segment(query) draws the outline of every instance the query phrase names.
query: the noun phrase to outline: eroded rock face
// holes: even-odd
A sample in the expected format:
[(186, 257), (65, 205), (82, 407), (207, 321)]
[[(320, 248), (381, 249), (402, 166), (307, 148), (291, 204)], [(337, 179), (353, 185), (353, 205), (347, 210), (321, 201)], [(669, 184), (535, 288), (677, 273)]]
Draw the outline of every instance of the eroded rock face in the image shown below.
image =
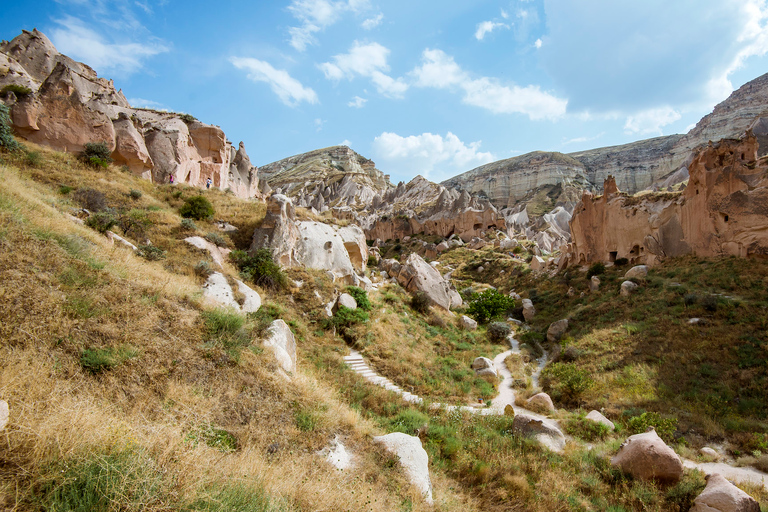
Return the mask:
[(587, 413), (586, 419), (598, 423), (602, 424), (612, 431), (615, 430), (615, 424), (608, 419), (602, 414), (599, 411), (593, 410), (588, 414)]
[(429, 470), (428, 466), (429, 462), (427, 452), (423, 449), (420, 438), (397, 432), (381, 436), (374, 437), (374, 441), (381, 443), (385, 446), (387, 450), (397, 455), (409, 479), (414, 486), (419, 489), (424, 497), (425, 501), (429, 504), (433, 504), (431, 479), (430, 481)]
[(569, 325), (568, 319), (564, 319), (551, 323), (547, 331), (547, 340), (551, 343), (555, 343), (559, 341), (567, 330)]
[(126, 165), (133, 173), (160, 183), (167, 183), (171, 174), (177, 183), (186, 183), (193, 186), (204, 187), (209, 177), (218, 188), (231, 190), (237, 197), (248, 198), (260, 195), (256, 168), (251, 165), (242, 143), (235, 151), (220, 128), (195, 121), (186, 124), (178, 114), (133, 108), (111, 80), (98, 77), (94, 70), (61, 54), (43, 34), (35, 30), (26, 31), (11, 41), (0, 45), (0, 72), (0, 87), (10, 83), (24, 85), (33, 90), (32, 94), (4, 99), (12, 106), (11, 117), (17, 134), (30, 141), (62, 151), (80, 152), (87, 142), (104, 142), (112, 151), (112, 157), (117, 164)]
[(759, 503), (749, 495), (731, 483), (720, 474), (707, 475), (707, 485), (700, 495), (694, 501), (694, 505), (689, 512), (759, 512), (760, 508)]
[(460, 319), (461, 326), (463, 330), (472, 331), (477, 330), (478, 324), (474, 319), (470, 318), (463, 314)]
[(647, 481), (654, 480), (669, 483), (678, 482), (683, 472), (683, 465), (679, 456), (656, 434), (654, 429), (647, 432), (630, 436), (622, 445), (618, 453), (611, 460), (611, 464), (636, 478)]
[(282, 319), (272, 321), (267, 331), (267, 336), (263, 343), (265, 347), (271, 348), (278, 363), (285, 372), (294, 372), (296, 368), (296, 345), (295, 338), (290, 328)]
[(432, 303), (446, 310), (461, 305), (463, 301), (458, 293), (449, 281), (445, 280), (438, 271), (417, 254), (411, 253), (403, 266), (393, 260), (383, 260), (381, 266), (389, 275), (394, 277), (405, 290), (411, 293), (419, 291), (424, 292)]
[(709, 257), (731, 255), (744, 257), (768, 255), (768, 233), (765, 229), (765, 220), (768, 213), (768, 163), (757, 160), (758, 145), (756, 137), (748, 133), (742, 140), (723, 140), (698, 152), (689, 165), (690, 179), (683, 193), (652, 194), (639, 201), (615, 191), (596, 198), (586, 193), (576, 209), (571, 224), (573, 240), (568, 249), (570, 262), (582, 265), (597, 261), (609, 261), (624, 257), (636, 264), (652, 265), (666, 258), (690, 254)]
[(476, 357), (471, 366), (477, 376), (484, 376), (497, 377), (497, 373), (492, 360), (485, 357)]
[(564, 449), (566, 442), (564, 434), (553, 424), (548, 420), (542, 420), (526, 414), (518, 414), (514, 416), (513, 431), (521, 435), (535, 438), (544, 446), (553, 451), (561, 452)]
[(534, 305), (530, 299), (522, 299), (523, 315), (526, 322), (530, 322), (534, 319), (536, 312)]

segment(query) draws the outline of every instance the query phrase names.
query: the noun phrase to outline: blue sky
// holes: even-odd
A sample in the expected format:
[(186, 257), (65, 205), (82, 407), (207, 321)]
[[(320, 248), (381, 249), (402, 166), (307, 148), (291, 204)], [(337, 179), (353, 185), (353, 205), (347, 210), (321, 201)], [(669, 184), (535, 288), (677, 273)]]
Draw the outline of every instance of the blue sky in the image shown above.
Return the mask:
[(235, 144), (242, 140), (254, 164), (261, 165), (305, 151), (344, 143), (375, 162), (395, 182), (420, 174), (437, 182), (487, 162), (537, 150), (571, 152), (686, 131), (735, 88), (768, 71), (768, 7), (765, 0), (636, 0), (559, 0), (449, 1), (303, 0), (224, 2), (125, 0), (33, 0), (5, 5), (0, 25), (3, 40), (35, 27), (47, 34), (61, 52), (94, 67), (101, 76), (111, 77), (133, 105), (191, 113), (203, 121), (221, 126)]

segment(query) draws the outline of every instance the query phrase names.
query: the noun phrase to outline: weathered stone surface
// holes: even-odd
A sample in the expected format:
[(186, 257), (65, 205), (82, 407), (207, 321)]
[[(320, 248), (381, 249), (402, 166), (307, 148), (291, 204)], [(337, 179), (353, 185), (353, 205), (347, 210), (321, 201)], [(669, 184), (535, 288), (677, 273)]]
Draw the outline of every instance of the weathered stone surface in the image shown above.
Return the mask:
[(295, 338), (290, 328), (282, 319), (272, 321), (267, 331), (267, 336), (263, 343), (265, 347), (271, 348), (279, 365), (287, 372), (294, 372), (296, 368), (296, 345)]
[(592, 276), (589, 283), (589, 288), (591, 292), (594, 292), (599, 290), (600, 284), (601, 282), (598, 276)]
[(531, 259), (530, 266), (531, 270), (536, 271), (542, 271), (545, 269), (546, 265), (546, 261), (542, 258), (539, 256), (533, 256), (532, 261)]
[(556, 409), (552, 401), (550, 396), (546, 393), (542, 392), (534, 395), (526, 401), (527, 407), (531, 410), (535, 412), (541, 412), (545, 413), (554, 412)]
[(536, 312), (535, 307), (530, 299), (522, 299), (523, 315), (526, 322), (530, 322), (534, 319)]
[(387, 450), (397, 455), (410, 481), (423, 495), (427, 503), (433, 504), (432, 491), (432, 486), (429, 475), (429, 463), (428, 456), (422, 445), (421, 440), (417, 437), (408, 435), (403, 433), (396, 432), (387, 435), (374, 437), (374, 441), (382, 443)]
[(356, 300), (351, 295), (346, 293), (340, 294), (335, 303), (333, 309), (334, 312), (338, 310), (339, 307), (345, 307), (353, 310), (358, 308)]
[(683, 472), (683, 465), (679, 456), (670, 448), (664, 442), (656, 433), (654, 429), (647, 432), (630, 436), (622, 445), (618, 453), (611, 460), (611, 464), (636, 478), (643, 480), (655, 480), (674, 483), (679, 480)]
[(700, 454), (706, 457), (714, 460), (718, 460), (721, 458), (718, 452), (712, 448), (710, 447), (704, 447), (699, 450)]
[(628, 280), (633, 279), (642, 279), (646, 277), (648, 272), (648, 266), (644, 265), (639, 265), (634, 267), (633, 267), (626, 272), (624, 278)]
[(492, 360), (485, 357), (476, 357), (471, 366), (477, 376), (491, 376), (496, 377), (498, 376)]
[(627, 297), (634, 291), (638, 288), (637, 284), (631, 281), (624, 281), (621, 285), (620, 292), (620, 296)]
[(144, 138), (135, 127), (133, 122), (125, 113), (121, 112), (119, 118), (113, 121), (116, 142), (112, 157), (117, 164), (122, 164), (127, 166), (133, 174), (139, 175), (147, 179), (151, 179), (151, 171), (154, 165), (145, 144)]
[(470, 318), (463, 314), (460, 318), (461, 325), (463, 330), (473, 331), (477, 329), (478, 323), (474, 320)]
[(564, 434), (552, 423), (548, 420), (541, 420), (527, 414), (517, 414), (514, 419), (513, 426), (513, 431), (521, 435), (535, 438), (544, 446), (553, 451), (559, 452), (563, 450), (566, 443)]
[(0, 432), (6, 427), (9, 422), (10, 413), (8, 404), (5, 400), (0, 400)]
[(352, 467), (352, 456), (337, 435), (329, 445), (316, 453), (325, 459), (329, 463), (339, 470), (344, 470)]
[(749, 495), (731, 483), (720, 474), (707, 475), (707, 484), (705, 488), (701, 493), (694, 501), (694, 505), (689, 512), (760, 512), (760, 507), (758, 502)]
[(412, 293), (418, 291), (424, 292), (432, 303), (446, 310), (462, 304), (461, 298), (453, 286), (441, 276), (439, 272), (416, 253), (411, 253), (406, 260), (405, 264), (401, 265), (394, 260), (382, 260), (380, 267), (396, 279), (403, 288)]
[(555, 322), (551, 323), (547, 331), (547, 340), (552, 343), (558, 342), (562, 337), (568, 328), (569, 324), (568, 319), (562, 319)]
[(240, 280), (236, 280), (238, 287), (238, 292), (244, 296), (244, 301), (240, 309), (245, 313), (257, 312), (260, 308), (262, 303), (260, 295), (254, 290)]
[(202, 237), (196, 236), (184, 238), (184, 241), (197, 248), (208, 252), (215, 263), (221, 268), (223, 268), (224, 256), (220, 248)]
[(203, 286), (203, 294), (204, 298), (226, 307), (234, 308), (239, 310), (240, 306), (236, 301), (231, 288), (225, 276), (222, 273), (216, 272), (209, 276), (206, 282)]
[(614, 431), (615, 427), (614, 423), (608, 419), (602, 414), (599, 411), (593, 410), (587, 414), (586, 419), (598, 423), (605, 425), (609, 430)]

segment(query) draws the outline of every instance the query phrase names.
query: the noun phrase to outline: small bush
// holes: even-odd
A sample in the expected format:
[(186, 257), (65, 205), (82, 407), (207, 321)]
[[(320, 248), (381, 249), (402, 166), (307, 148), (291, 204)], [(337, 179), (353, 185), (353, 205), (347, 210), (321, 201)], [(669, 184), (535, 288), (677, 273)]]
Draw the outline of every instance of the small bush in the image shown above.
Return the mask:
[(718, 301), (716, 297), (711, 295), (708, 295), (701, 300), (701, 304), (706, 311), (711, 312), (716, 312), (718, 308)]
[(213, 272), (210, 265), (207, 261), (201, 260), (195, 265), (194, 270), (195, 274), (204, 278), (209, 277)]
[(190, 114), (184, 113), (179, 115), (180, 119), (187, 124), (189, 124), (197, 120), (197, 118)]
[(365, 311), (370, 311), (372, 307), (366, 291), (364, 289), (354, 286), (348, 286), (346, 291), (354, 298), (357, 303), (357, 307)]
[(687, 306), (691, 306), (696, 304), (699, 300), (699, 298), (697, 294), (693, 293), (689, 293), (684, 296), (684, 304)]
[(378, 262), (377, 258), (373, 255), (372, 254), (368, 256), (367, 265), (369, 267), (376, 267), (378, 263)]
[(117, 224), (117, 219), (114, 214), (108, 211), (100, 212), (93, 213), (85, 220), (85, 224), (89, 227), (103, 234)]
[(488, 327), (486, 331), (487, 336), (489, 341), (493, 343), (503, 343), (507, 338), (511, 332), (511, 327), (507, 323), (503, 322), (492, 322)]
[(428, 313), (432, 302), (426, 293), (422, 291), (416, 291), (411, 298), (410, 305), (413, 310), (419, 313), (424, 314)]
[(5, 96), (11, 92), (15, 94), (17, 98), (20, 98), (28, 95), (32, 93), (32, 89), (28, 87), (18, 84), (9, 84), (0, 89), (0, 96)]
[(214, 209), (208, 199), (200, 195), (199, 195), (186, 199), (184, 204), (179, 210), (180, 215), (185, 218), (191, 218), (197, 220), (205, 220), (213, 217), (214, 213)]
[(358, 324), (367, 322), (369, 318), (367, 313), (359, 308), (354, 310), (340, 305), (339, 308), (331, 318), (326, 321), (325, 326), (327, 328), (335, 328), (342, 337), (348, 337), (351, 333), (351, 329)]
[(84, 369), (92, 374), (97, 374), (122, 364), (126, 360), (136, 356), (136, 352), (129, 348), (123, 347), (116, 349), (110, 347), (101, 349), (85, 349), (81, 352), (80, 363)]
[(61, 185), (59, 188), (59, 193), (62, 195), (66, 195), (70, 193), (73, 189), (72, 187), (65, 185)]
[(626, 427), (630, 434), (637, 434), (645, 432), (651, 427), (654, 427), (655, 431), (667, 443), (674, 441), (674, 433), (677, 427), (678, 420), (675, 418), (663, 418), (659, 413), (653, 412), (645, 412), (637, 416), (631, 417), (626, 423)]
[(216, 428), (210, 424), (203, 424), (187, 434), (184, 439), (191, 444), (193, 448), (197, 446), (200, 441), (208, 446), (217, 450), (223, 453), (230, 453), (236, 451), (238, 447), (238, 442), (236, 437), (227, 431), (222, 429)]
[(211, 243), (219, 247), (228, 247), (230, 244), (226, 238), (220, 234), (215, 232), (208, 232), (204, 238)]
[(82, 161), (92, 166), (106, 168), (112, 162), (111, 151), (106, 142), (89, 142), (84, 145), (84, 148), (79, 157)]
[(143, 195), (141, 191), (135, 189), (131, 189), (129, 193), (129, 197), (135, 200), (141, 199), (142, 195)]
[(579, 368), (574, 363), (554, 363), (545, 367), (541, 375), (541, 380), (544, 390), (548, 392), (554, 400), (560, 401), (567, 406), (573, 406), (579, 404), (582, 394), (594, 386), (594, 381), (587, 371)]
[(9, 114), (10, 110), (6, 105), (0, 102), (0, 148), (6, 151), (15, 151), (19, 149), (19, 145), (13, 136), (12, 131), (12, 123)]
[(147, 244), (148, 245), (139, 245), (137, 254), (141, 257), (149, 261), (157, 261), (165, 258), (167, 252), (156, 246)]
[(42, 166), (44, 160), (41, 151), (25, 151), (26, 153), (25, 162), (27, 166), (36, 168)]
[(467, 313), (480, 323), (486, 323), (492, 320), (503, 317), (507, 313), (514, 307), (514, 299), (501, 293), (494, 289), (489, 289), (481, 294), (473, 294), (469, 302), (469, 306)]
[(183, 218), (181, 221), (181, 227), (186, 230), (190, 231), (194, 231), (197, 230), (197, 227), (193, 220), (188, 218)]
[(566, 420), (565, 425), (565, 430), (568, 434), (588, 442), (592, 442), (604, 439), (610, 432), (609, 428), (605, 425), (587, 419), (585, 414), (581, 412), (576, 417), (572, 417)]
[(90, 188), (78, 189), (73, 195), (73, 198), (84, 208), (92, 212), (96, 212), (105, 210), (108, 208), (105, 195), (101, 192)]
[(230, 253), (230, 260), (237, 266), (245, 280), (251, 281), (263, 287), (275, 289), (286, 288), (288, 284), (288, 280), (280, 267), (274, 260), (270, 251), (265, 248), (260, 248), (252, 256), (241, 250), (235, 250)]
[(628, 265), (629, 261), (627, 258), (619, 258), (614, 261), (614, 265), (618, 267), (622, 267)]
[(606, 269), (605, 264), (601, 262), (594, 262), (589, 268), (586, 275), (587, 279), (589, 279), (594, 276), (604, 274)]

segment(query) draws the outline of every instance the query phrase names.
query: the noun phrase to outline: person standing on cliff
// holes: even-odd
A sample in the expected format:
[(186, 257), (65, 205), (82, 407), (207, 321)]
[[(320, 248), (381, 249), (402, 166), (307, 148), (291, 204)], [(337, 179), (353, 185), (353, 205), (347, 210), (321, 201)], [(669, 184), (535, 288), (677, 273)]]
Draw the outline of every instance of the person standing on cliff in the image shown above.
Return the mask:
[(169, 177), (169, 182), (170, 184), (174, 184), (174, 176), (171, 174)]
[(209, 177), (206, 181), (206, 188), (209, 189), (210, 189), (212, 182), (211, 178)]

